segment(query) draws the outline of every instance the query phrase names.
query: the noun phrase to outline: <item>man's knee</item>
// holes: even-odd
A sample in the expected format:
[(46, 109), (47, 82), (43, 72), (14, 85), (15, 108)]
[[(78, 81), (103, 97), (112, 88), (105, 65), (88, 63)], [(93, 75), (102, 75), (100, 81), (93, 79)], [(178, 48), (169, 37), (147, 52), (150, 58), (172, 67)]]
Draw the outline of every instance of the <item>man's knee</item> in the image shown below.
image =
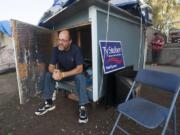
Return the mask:
[(52, 76), (53, 75), (49, 72), (46, 73), (46, 78), (51, 78)]

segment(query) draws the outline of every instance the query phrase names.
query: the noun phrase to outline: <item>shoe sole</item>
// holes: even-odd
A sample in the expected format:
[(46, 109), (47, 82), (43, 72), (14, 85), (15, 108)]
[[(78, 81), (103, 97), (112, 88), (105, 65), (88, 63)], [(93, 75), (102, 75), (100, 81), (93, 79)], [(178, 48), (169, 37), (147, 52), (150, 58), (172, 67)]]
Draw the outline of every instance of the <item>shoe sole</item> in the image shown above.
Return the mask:
[(85, 123), (85, 125), (88, 121), (88, 118), (84, 120), (79, 119), (79, 121), (77, 122), (81, 123)]
[(46, 110), (42, 113), (39, 113), (35, 112), (35, 114), (39, 116), (42, 115), (43, 115), (49, 111), (51, 111), (55, 109), (57, 107), (55, 106), (52, 107)]

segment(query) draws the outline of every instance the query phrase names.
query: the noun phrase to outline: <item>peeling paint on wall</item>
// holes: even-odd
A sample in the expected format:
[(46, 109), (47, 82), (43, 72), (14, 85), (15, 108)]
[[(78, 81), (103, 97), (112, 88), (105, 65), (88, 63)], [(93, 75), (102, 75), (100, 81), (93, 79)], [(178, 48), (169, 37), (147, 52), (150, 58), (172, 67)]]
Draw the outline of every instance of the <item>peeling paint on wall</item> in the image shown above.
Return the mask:
[(28, 75), (27, 71), (29, 71), (27, 69), (28, 65), (26, 64), (19, 64), (21, 63), (18, 64), (19, 70), (19, 76), (21, 80), (23, 80), (27, 79)]

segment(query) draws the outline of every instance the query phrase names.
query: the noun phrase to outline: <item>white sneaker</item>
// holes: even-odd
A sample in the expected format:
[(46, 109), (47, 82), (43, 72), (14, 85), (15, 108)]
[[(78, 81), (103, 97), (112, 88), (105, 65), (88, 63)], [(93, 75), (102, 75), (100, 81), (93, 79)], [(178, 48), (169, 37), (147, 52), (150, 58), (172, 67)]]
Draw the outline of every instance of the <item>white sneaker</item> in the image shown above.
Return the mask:
[(77, 122), (82, 123), (87, 123), (88, 122), (88, 118), (85, 106), (80, 106), (79, 111), (79, 121)]
[(53, 105), (48, 104), (45, 100), (45, 104), (44, 102), (43, 106), (39, 107), (35, 113), (35, 114), (39, 116), (39, 115), (43, 115), (49, 111), (50, 111), (54, 110), (56, 106), (52, 104)]
[(55, 101), (56, 99), (56, 95), (57, 91), (55, 89), (52, 96), (52, 101)]

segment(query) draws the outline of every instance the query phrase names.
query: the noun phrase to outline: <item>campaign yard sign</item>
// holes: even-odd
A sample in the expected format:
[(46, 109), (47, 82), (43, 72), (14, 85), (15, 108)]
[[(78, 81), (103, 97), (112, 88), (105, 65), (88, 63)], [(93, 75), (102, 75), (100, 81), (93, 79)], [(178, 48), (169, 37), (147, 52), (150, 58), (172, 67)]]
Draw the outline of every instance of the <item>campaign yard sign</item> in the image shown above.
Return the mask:
[(124, 59), (123, 54), (122, 46), (120, 41), (107, 41), (107, 42), (103, 40), (100, 40), (99, 43), (101, 54), (103, 64), (104, 74), (110, 73), (123, 68), (125, 67)]

